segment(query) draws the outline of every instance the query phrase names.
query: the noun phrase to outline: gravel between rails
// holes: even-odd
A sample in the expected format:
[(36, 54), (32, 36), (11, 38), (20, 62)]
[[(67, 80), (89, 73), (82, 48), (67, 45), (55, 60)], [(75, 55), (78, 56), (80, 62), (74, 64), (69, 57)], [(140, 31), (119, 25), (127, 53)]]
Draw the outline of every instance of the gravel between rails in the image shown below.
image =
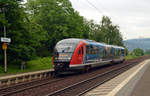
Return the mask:
[(88, 89), (88, 92), (90, 88), (91, 89), (106, 82), (111, 79), (117, 76), (123, 72), (127, 70), (136, 64), (134, 63), (135, 64), (130, 64), (123, 66), (122, 67), (111, 70), (102, 74), (98, 74), (97, 76), (89, 78), (89, 79), (82, 81), (67, 87), (63, 89), (61, 89), (57, 91), (51, 93), (46, 96), (80, 96), (85, 93), (86, 93)]
[[(135, 65), (146, 59), (150, 58), (150, 56), (145, 56), (140, 58), (139, 58), (125, 61), (124, 63), (116, 64), (115, 64), (112, 66), (106, 66), (98, 68), (93, 68), (91, 72), (86, 73), (82, 74), (78, 74), (65, 77), (64, 78), (64, 79), (59, 81), (47, 84), (42, 85), (37, 87), (31, 88), (17, 93), (8, 95), (6, 96), (44, 96), (51, 93), (67, 87), (80, 82), (93, 77), (97, 75), (98, 74), (102, 74), (109, 71), (110, 70), (114, 69), (115, 68), (123, 66), (127, 64), (130, 64), (135, 63)], [(78, 88), (74, 88), (77, 90), (78, 90)], [(74, 96), (72, 93), (71, 96)], [(94, 86), (93, 84), (92, 86)]]
[(0, 88), (0, 96), (5, 96), (16, 93), (29, 89), (41, 86), (42, 85), (48, 84), (51, 83), (56, 82), (65, 78), (45, 78), (43, 79), (30, 81), (30, 82), (21, 83), (13, 86), (8, 87)]

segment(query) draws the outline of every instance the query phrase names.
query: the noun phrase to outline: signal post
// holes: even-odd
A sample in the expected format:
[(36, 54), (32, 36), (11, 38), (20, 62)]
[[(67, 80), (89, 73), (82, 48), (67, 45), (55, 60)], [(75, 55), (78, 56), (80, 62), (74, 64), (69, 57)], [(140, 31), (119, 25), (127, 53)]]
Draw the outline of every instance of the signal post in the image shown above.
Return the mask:
[(2, 48), (4, 51), (4, 72), (7, 72), (7, 43), (10, 43), (11, 41), (11, 39), (10, 38), (2, 37), (1, 38), (1, 42), (3, 42)]

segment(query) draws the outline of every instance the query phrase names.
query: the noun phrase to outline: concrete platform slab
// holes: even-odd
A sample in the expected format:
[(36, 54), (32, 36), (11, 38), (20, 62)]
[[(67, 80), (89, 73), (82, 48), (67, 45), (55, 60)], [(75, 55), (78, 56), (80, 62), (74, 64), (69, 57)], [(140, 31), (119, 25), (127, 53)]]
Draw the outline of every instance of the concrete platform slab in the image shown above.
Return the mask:
[[(141, 63), (137, 65), (125, 72), (111, 80), (107, 82), (92, 90), (85, 94), (85, 96), (134, 96), (130, 94), (132, 93), (132, 92), (135, 86), (144, 73), (146, 69), (150, 66), (150, 60), (146, 60)], [(144, 95), (140, 95), (138, 96), (142, 96)], [(137, 95), (133, 95), (135, 96)]]
[(26, 81), (30, 81), (34, 79), (40, 79), (45, 77), (50, 76), (50, 73), (55, 70), (51, 69), (47, 69), (49, 70), (45, 70), (30, 72), (24, 73), (12, 75), (9, 75), (0, 77), (0, 87), (3, 86), (15, 84)]
[(131, 96), (150, 96), (150, 67), (148, 67), (146, 71), (145, 70), (144, 74), (139, 81), (138, 81), (131, 94)]

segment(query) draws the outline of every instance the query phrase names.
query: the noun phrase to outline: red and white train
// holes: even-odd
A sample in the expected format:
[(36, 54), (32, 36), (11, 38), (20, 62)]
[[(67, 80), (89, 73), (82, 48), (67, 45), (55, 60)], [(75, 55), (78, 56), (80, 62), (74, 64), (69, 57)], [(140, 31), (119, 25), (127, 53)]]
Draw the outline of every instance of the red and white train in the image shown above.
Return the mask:
[(91, 67), (100, 66), (117, 62), (123, 62), (125, 59), (125, 48), (118, 46), (110, 45), (93, 41), (91, 40), (81, 39), (69, 38), (71, 39), (66, 39), (59, 41), (56, 45), (54, 50), (53, 63), (54, 68), (55, 72), (59, 73), (67, 71), (71, 71), (75, 69), (83, 69), (87, 70), (91, 68)]

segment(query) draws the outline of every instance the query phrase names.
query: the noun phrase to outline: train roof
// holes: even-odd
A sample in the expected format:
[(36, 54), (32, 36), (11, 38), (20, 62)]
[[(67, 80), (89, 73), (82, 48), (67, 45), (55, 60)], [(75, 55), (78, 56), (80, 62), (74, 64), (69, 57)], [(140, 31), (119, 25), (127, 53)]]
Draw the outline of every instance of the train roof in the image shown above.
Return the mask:
[(64, 43), (76, 43), (76, 44), (83, 40), (83, 39), (70, 38), (66, 39), (64, 39), (58, 42), (57, 44)]
[(106, 44), (101, 43), (97, 42), (94, 42), (84, 41), (88, 44), (98, 46), (106, 46)]
[(85, 43), (92, 45), (102, 46), (106, 46), (120, 49), (124, 49), (124, 48), (119, 46), (113, 45), (109, 45), (105, 43), (97, 42), (93, 40), (85, 39), (71, 38), (67, 38), (69, 39), (64, 39), (58, 42), (57, 44), (64, 43), (72, 43), (77, 44), (81, 41), (85, 41)]
[(126, 49), (123, 47), (114, 45), (110, 45), (114, 48), (122, 49)]

